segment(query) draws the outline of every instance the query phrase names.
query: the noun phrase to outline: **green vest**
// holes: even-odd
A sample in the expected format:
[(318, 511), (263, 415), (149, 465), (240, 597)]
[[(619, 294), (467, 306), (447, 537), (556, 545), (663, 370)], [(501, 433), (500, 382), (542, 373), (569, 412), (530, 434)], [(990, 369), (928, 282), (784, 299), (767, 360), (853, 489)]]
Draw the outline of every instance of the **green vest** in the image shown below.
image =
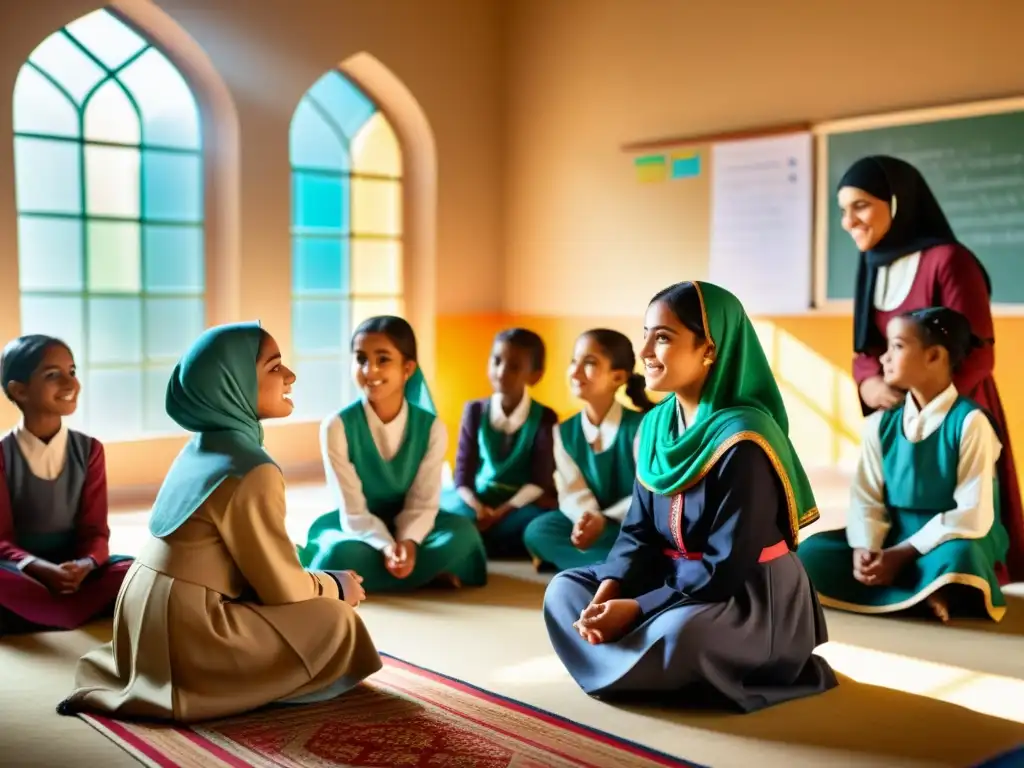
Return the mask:
[(582, 426), (583, 412), (579, 413), (562, 423), (559, 427), (563, 447), (579, 468), (588, 487), (595, 497), (602, 511), (623, 498), (632, 494), (636, 471), (634, 444), (643, 417), (642, 413), (623, 407), (620, 425), (612, 445), (606, 447), (601, 453), (595, 453), (585, 437)]
[[(937, 430), (921, 441), (913, 444), (903, 434), (903, 405), (882, 414), (879, 428), (886, 506), (893, 521), (893, 531), (900, 542), (921, 528), (935, 515), (955, 509), (957, 505), (954, 495), (957, 484), (961, 437), (966, 417), (981, 406), (967, 398), (959, 396)], [(994, 523), (986, 537), (990, 541), (999, 560), (1004, 558), (1009, 539), (1001, 520), (1001, 503), (997, 473), (994, 477)]]
[(476, 495), (485, 505), (496, 506), (508, 501), (518, 490), (532, 481), (533, 446), (542, 420), (544, 407), (533, 400), (526, 422), (511, 438), (511, 446), (506, 452), (505, 448), (508, 436), (492, 427), (489, 416), (490, 401), (481, 416), (478, 438), (480, 453), (480, 464), (475, 480)]
[(373, 440), (362, 401), (358, 400), (341, 410), (340, 416), (345, 431), (349, 457), (362, 484), (362, 489), (369, 511), (390, 526), (395, 517), (402, 511), (406, 495), (413, 482), (428, 449), (430, 432), (436, 416), (407, 402), (408, 416), (401, 447), (390, 461), (384, 460)]

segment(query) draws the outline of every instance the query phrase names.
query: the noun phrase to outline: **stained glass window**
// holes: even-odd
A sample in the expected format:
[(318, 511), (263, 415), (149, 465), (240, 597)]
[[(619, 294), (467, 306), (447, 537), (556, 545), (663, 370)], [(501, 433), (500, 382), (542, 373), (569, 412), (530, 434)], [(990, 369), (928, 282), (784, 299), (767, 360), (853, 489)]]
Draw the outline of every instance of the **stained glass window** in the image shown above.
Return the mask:
[(375, 314), (403, 314), (402, 224), (402, 157), (397, 138), (386, 117), (360, 88), (338, 71), (329, 71), (307, 91), (293, 115), (290, 134), (292, 177), (292, 343), (296, 375), (296, 413), (304, 418), (318, 419), (346, 404), (352, 396), (349, 347), (351, 331), (361, 321)]
[(110, 11), (101, 9), (78, 19), (41, 42), (21, 69), (14, 89), (14, 128), (22, 333), (47, 333), (62, 338), (72, 346), (83, 382), (83, 393), (73, 424), (103, 439), (133, 439), (151, 433), (177, 429), (164, 412), (164, 393), (171, 368), (192, 339), (205, 327), (204, 205), (200, 115), (193, 93), (175, 66), (146, 39)]

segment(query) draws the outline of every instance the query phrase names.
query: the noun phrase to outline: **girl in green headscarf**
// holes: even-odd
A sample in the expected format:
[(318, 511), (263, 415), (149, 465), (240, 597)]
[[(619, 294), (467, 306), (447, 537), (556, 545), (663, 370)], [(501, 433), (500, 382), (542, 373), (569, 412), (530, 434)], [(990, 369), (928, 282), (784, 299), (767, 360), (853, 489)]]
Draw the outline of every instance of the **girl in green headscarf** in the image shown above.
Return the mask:
[(299, 703), (337, 696), (382, 667), (379, 655), (354, 608), (364, 596), (356, 573), (307, 572), (300, 564), (285, 528), (285, 485), (280, 471), (263, 447), (262, 419), (288, 417), (293, 407), (288, 396), (296, 377), (284, 364), (276, 341), (253, 322), (209, 328), (189, 349), (172, 372), (166, 395), (167, 412), (181, 427), (195, 433), (174, 462), (158, 494), (149, 523), (151, 537), (124, 581), (115, 612), (113, 641), (83, 656), (76, 671), (76, 690), (57, 708), (63, 715), (85, 710), (120, 716), (154, 717), (189, 722), (237, 714), (273, 702)]
[(354, 568), (363, 578), (367, 592), (411, 590), (439, 580), (447, 584), (480, 586), (486, 583), (486, 554), (480, 533), (471, 520), (439, 509), (443, 464), (448, 441), (445, 425), (437, 416), (418, 362), (415, 333), (407, 321), (397, 316), (376, 316), (363, 321), (352, 336), (353, 377), (363, 397), (323, 421), (321, 443), (326, 477), (338, 508), (321, 516), (312, 526), (299, 557), (308, 567), (333, 569)]
[(602, 697), (635, 695), (691, 702), (702, 694), (746, 712), (835, 687), (835, 673), (813, 650), (827, 640), (823, 613), (795, 551), (798, 528), (818, 518), (806, 475), (787, 436), (788, 420), (782, 399), (754, 329), (737, 298), (714, 284), (690, 282), (672, 286), (653, 297), (646, 312), (642, 356), (648, 390), (670, 393), (642, 422), (633, 500), (611, 553), (602, 565), (564, 571), (552, 580), (545, 595), (544, 614), (553, 647), (585, 692)]

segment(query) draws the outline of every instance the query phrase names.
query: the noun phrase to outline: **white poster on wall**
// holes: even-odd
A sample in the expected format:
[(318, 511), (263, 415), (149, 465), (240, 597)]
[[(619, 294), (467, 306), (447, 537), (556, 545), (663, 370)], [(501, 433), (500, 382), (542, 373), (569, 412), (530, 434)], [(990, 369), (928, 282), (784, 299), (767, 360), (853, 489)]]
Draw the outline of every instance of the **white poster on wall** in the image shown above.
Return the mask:
[(813, 138), (810, 132), (714, 144), (711, 151), (712, 197), (709, 279), (733, 292), (742, 301), (749, 315), (801, 313), (809, 309), (812, 298), (812, 272)]

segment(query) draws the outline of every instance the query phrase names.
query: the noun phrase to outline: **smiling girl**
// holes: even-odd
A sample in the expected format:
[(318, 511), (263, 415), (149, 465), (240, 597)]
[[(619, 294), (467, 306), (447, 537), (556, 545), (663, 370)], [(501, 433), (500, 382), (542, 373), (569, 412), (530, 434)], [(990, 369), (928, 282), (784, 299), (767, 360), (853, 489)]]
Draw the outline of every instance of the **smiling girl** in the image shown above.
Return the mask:
[(11, 341), (3, 351), (0, 369), (4, 393), (22, 412), (22, 422), (0, 440), (0, 634), (41, 629), (72, 629), (110, 610), (130, 564), (129, 558), (110, 556), (106, 476), (103, 446), (98, 440), (68, 428), (63, 420), (75, 412), (81, 387), (71, 350), (60, 340), (44, 335), (27, 335)]
[(256, 323), (240, 323), (209, 328), (195, 341), (173, 370), (166, 392), (166, 412), (180, 426), (194, 434), (173, 463), (159, 491), (149, 522), (150, 538), (126, 578), (115, 611), (113, 640), (80, 659), (75, 676), (76, 689), (57, 709), (63, 715), (89, 710), (119, 717), (140, 717), (192, 722), (237, 714), (274, 702), (299, 703), (334, 698), (382, 667), (379, 656), (355, 608), (364, 597), (358, 576), (350, 572), (309, 572), (301, 567), (285, 526), (286, 507), (285, 484), (281, 471), (264, 449), (261, 420), (287, 417), (294, 410), (289, 395), (296, 377), (284, 363), (277, 342)]
[(648, 389), (669, 393), (643, 420), (632, 503), (612, 550), (604, 564), (565, 571), (554, 577), (545, 594), (544, 615), (553, 648), (586, 693), (604, 698), (630, 696), (646, 701), (723, 703), (745, 712), (824, 691), (838, 684), (829, 664), (812, 652), (828, 639), (822, 610), (795, 551), (798, 528), (815, 520), (817, 512), (807, 478), (788, 438), (788, 421), (783, 401), (753, 327), (737, 298), (717, 285), (693, 282), (677, 284), (655, 295), (646, 311), (642, 352)]
[[(653, 405), (646, 396), (644, 376), (634, 372), (636, 360), (630, 340), (620, 332), (608, 329), (592, 329), (577, 339), (569, 369), (571, 393), (586, 404), (582, 411), (554, 428), (555, 483), (558, 491), (559, 510), (543, 514), (528, 525), (524, 534), (524, 541), (536, 564), (550, 563), (560, 570), (602, 562), (612, 547), (630, 502), (636, 468), (635, 458), (640, 424), (644, 415)], [(616, 393), (623, 388), (637, 410), (626, 409), (616, 399)]]
[(800, 554), (825, 605), (864, 614), (886, 614), (924, 606), (944, 622), (953, 611), (1001, 619), (1006, 604), (995, 572), (1007, 555), (1008, 537), (999, 517), (1000, 493), (995, 468), (1002, 448), (989, 414), (976, 403), (958, 393), (952, 379), (971, 351), (983, 346), (963, 315), (948, 308), (936, 307), (908, 313), (889, 321), (887, 351), (881, 359), (886, 384), (907, 393), (897, 408), (873, 413), (863, 426), (861, 457), (853, 485), (846, 529), (816, 533), (801, 545)]
[(447, 429), (437, 416), (417, 360), (417, 346), (413, 329), (403, 318), (381, 315), (362, 322), (352, 338), (353, 377), (363, 397), (322, 422), (321, 444), (328, 485), (339, 508), (314, 521), (299, 557), (311, 568), (352, 568), (362, 575), (367, 592), (416, 589), (432, 582), (478, 586), (486, 583), (486, 555), (482, 539), (471, 520), (439, 510), (443, 463), (447, 447)]

